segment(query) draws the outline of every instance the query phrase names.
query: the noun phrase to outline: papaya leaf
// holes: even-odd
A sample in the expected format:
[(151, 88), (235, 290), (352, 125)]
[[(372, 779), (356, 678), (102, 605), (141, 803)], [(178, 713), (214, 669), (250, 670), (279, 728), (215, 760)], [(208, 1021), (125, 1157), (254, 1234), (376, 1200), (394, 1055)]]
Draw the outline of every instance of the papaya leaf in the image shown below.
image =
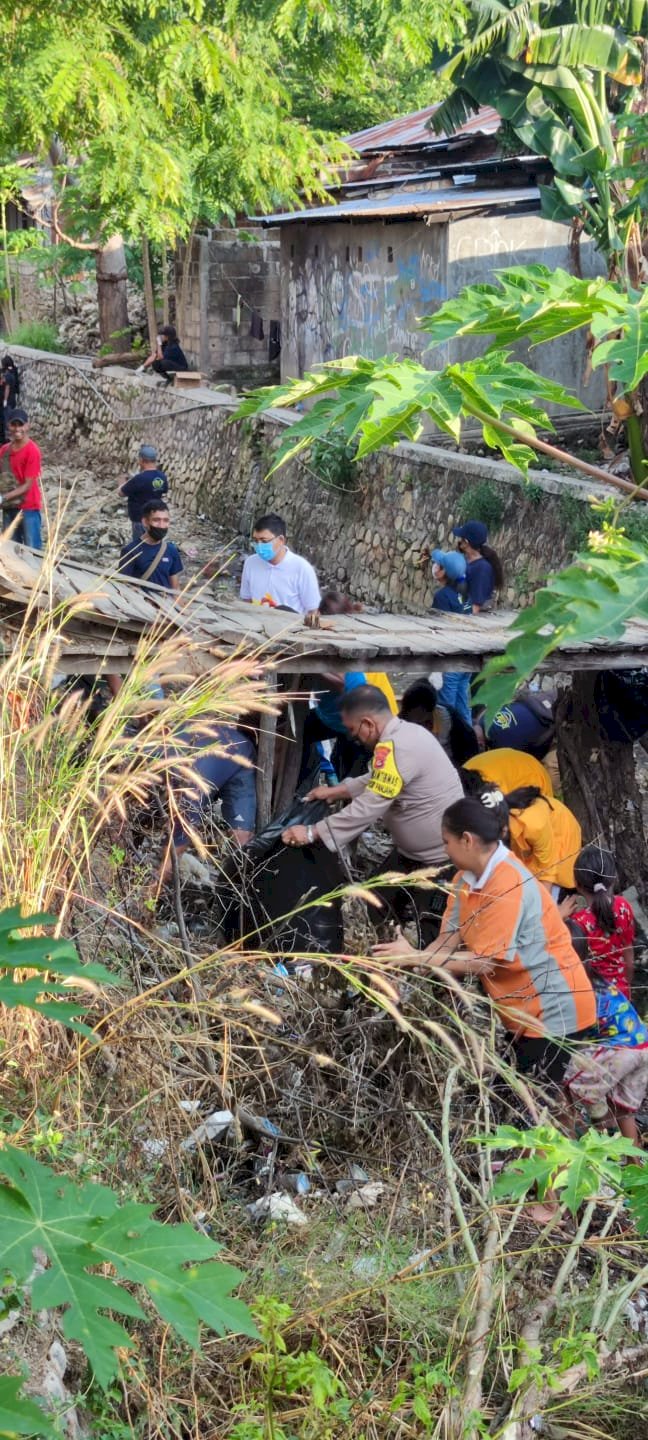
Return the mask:
[(34, 1401), (20, 1394), (25, 1377), (2, 1376), (0, 1380), (0, 1440), (15, 1440), (16, 1436), (35, 1437), (56, 1437), (57, 1432), (45, 1413)]
[[(16, 906), (0, 911), (0, 1004), (10, 1010), (22, 1006), (59, 1022), (68, 1028), (90, 1037), (93, 1032), (78, 1018), (85, 1009), (80, 1001), (68, 998), (74, 988), (90, 990), (101, 984), (114, 984), (110, 971), (98, 963), (83, 965), (73, 944), (65, 939), (53, 939), (42, 934), (25, 937), (15, 933), (21, 930), (55, 925), (55, 918), (46, 914), (23, 917)], [(37, 975), (24, 976), (23, 971), (37, 971)]]
[[(152, 1206), (131, 1202), (121, 1206), (109, 1188), (91, 1183), (78, 1186), (21, 1151), (9, 1146), (0, 1151), (0, 1172), (6, 1183), (0, 1185), (0, 1225), (3, 1237), (3, 1266), (17, 1285), (25, 1284), (33, 1269), (33, 1247), (38, 1246), (48, 1255), (49, 1267), (32, 1282), (33, 1310), (63, 1307), (62, 1332), (82, 1345), (99, 1383), (106, 1388), (117, 1371), (117, 1348), (133, 1348), (134, 1342), (125, 1327), (111, 1316), (143, 1318), (144, 1312), (136, 1296), (120, 1282), (125, 1280), (144, 1289), (162, 1318), (193, 1348), (198, 1348), (201, 1321), (219, 1334), (232, 1330), (257, 1336), (248, 1307), (230, 1293), (243, 1277), (239, 1271), (214, 1259), (221, 1247), (188, 1225), (161, 1224), (152, 1217)], [(97, 1273), (108, 1265), (112, 1274)]]
[(575, 563), (549, 580), (547, 587), (538, 592), (532, 604), (518, 615), (512, 627), (512, 637), (503, 655), (493, 657), (484, 668), (479, 687), (480, 703), (485, 704), (489, 718), (511, 700), (515, 692), (558, 646), (574, 642), (593, 642), (599, 639), (620, 639), (628, 622), (635, 618), (648, 619), (648, 547), (638, 541), (630, 541), (620, 532), (608, 528), (591, 536), (591, 549), (578, 555)]

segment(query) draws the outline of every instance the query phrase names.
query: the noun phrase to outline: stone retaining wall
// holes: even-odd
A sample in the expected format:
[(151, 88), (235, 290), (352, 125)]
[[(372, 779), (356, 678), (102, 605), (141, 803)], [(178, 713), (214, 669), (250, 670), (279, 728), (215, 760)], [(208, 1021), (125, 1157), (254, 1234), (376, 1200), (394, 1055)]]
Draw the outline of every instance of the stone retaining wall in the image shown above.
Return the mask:
[(204, 512), (223, 526), (227, 536), (248, 535), (255, 513), (275, 509), (287, 518), (291, 544), (311, 558), (325, 581), (346, 587), (356, 598), (387, 608), (422, 612), (430, 606), (430, 578), (413, 565), (422, 544), (449, 545), (452, 526), (465, 518), (466, 491), (481, 486), (481, 500), (500, 505), (502, 519), (490, 538), (502, 556), (507, 576), (507, 599), (523, 605), (541, 580), (569, 558), (574, 520), (588, 515), (588, 498), (607, 494), (605, 488), (537, 471), (529, 488), (511, 467), (484, 457), (452, 453), (432, 446), (407, 444), (374, 455), (358, 466), (349, 489), (343, 476), (323, 482), (310, 466), (295, 463), (264, 479), (286, 425), (276, 416), (230, 424), (234, 401), (212, 389), (178, 392), (120, 369), (92, 370), (89, 362), (15, 349), (23, 374), (23, 401), (33, 417), (33, 434), (45, 450), (50, 439), (75, 445), (91, 467), (93, 452), (113, 457), (117, 472), (135, 465), (141, 442), (155, 443), (171, 484), (171, 493), (189, 513)]

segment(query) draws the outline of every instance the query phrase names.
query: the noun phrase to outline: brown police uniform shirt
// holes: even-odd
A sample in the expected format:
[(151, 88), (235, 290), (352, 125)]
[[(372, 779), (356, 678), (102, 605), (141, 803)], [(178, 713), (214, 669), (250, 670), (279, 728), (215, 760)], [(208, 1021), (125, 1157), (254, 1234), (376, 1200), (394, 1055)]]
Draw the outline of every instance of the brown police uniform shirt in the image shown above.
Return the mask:
[(447, 807), (462, 797), (463, 793), (458, 774), (437, 740), (423, 727), (393, 717), (387, 724), (373, 753), (371, 769), (367, 774), (344, 782), (353, 797), (350, 804), (337, 814), (318, 823), (314, 828), (319, 838), (332, 850), (346, 846), (376, 821), (382, 821), (390, 833), (395, 846), (401, 854), (424, 865), (443, 863), (447, 859), (441, 837), (441, 818)]

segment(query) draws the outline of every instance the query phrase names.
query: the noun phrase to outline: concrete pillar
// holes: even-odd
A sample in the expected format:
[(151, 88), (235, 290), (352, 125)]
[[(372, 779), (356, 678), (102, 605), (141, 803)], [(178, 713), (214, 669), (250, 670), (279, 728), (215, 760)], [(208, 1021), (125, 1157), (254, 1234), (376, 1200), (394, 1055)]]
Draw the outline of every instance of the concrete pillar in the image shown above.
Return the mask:
[(212, 366), (210, 351), (208, 319), (209, 313), (209, 253), (210, 237), (201, 234), (198, 238), (199, 248), (199, 311), (200, 315), (199, 368), (206, 376), (211, 372)]

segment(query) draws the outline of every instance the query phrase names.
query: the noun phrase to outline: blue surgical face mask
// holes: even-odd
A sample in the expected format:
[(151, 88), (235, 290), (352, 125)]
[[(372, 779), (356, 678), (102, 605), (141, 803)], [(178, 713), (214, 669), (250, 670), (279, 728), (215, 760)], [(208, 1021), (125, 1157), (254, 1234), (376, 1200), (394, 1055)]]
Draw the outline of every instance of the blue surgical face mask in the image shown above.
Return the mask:
[(270, 562), (274, 559), (274, 544), (270, 541), (255, 541), (252, 546), (258, 556), (265, 561)]

